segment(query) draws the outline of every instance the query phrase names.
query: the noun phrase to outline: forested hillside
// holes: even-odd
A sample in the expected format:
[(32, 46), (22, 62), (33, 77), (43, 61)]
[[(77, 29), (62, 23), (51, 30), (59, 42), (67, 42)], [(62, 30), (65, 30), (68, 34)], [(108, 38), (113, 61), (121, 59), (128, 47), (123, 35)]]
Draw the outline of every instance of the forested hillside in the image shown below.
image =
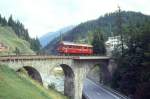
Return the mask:
[[(63, 40), (68, 41), (78, 42), (85, 43), (91, 43), (91, 37), (92, 37), (95, 30), (101, 30), (104, 36), (104, 38), (106, 41), (108, 36), (117, 35), (118, 31), (117, 26), (117, 12), (113, 12), (115, 13), (109, 13), (102, 16), (95, 20), (93, 20), (83, 23), (80, 24), (70, 31), (63, 35)], [(150, 16), (147, 16), (141, 13), (128, 11), (129, 12), (122, 11), (121, 13), (122, 17), (121, 15), (123, 22), (122, 20), (123, 25), (123, 29), (124, 29), (130, 25), (131, 23), (133, 24), (138, 23), (139, 25), (143, 23), (147, 18), (150, 18)], [(51, 54), (56, 54), (56, 50), (55, 50), (57, 45), (59, 41), (59, 38), (57, 38), (52, 41), (43, 49), (44, 51), (45, 52)]]
[(0, 42), (2, 43), (10, 49), (6, 52), (10, 54), (13, 53), (15, 53), (16, 48), (20, 54), (25, 54), (30, 53), (32, 52), (33, 54), (33, 51), (37, 52), (40, 48), (40, 43), (38, 39), (39, 38), (30, 38), (29, 33), (28, 35), (28, 31), (20, 21), (15, 21), (12, 17), (11, 15), (7, 21), (6, 18), (1, 16), (0, 14)]
[[(128, 26), (123, 29), (123, 27), (121, 17), (119, 21), (120, 21), (120, 24), (117, 26), (120, 27), (121, 34), (120, 32), (120, 34), (122, 37), (121, 44), (118, 44), (114, 51), (113, 52), (113, 56), (112, 58), (116, 61), (117, 67), (117, 68), (113, 76), (111, 77), (113, 77), (111, 87), (123, 93), (132, 99), (148, 99), (150, 96), (150, 18), (148, 17), (141, 22), (141, 21), (134, 22), (136, 23), (131, 22)], [(138, 20), (142, 20), (142, 18)], [(119, 15), (121, 15), (120, 12)]]
[(0, 42), (4, 44), (4, 45), (8, 47), (8, 51), (0, 52), (0, 55), (14, 54), (13, 53), (15, 54), (16, 48), (19, 49), (20, 53), (23, 54), (34, 54), (34, 52), (30, 49), (30, 45), (29, 42), (28, 42), (25, 40), (19, 38), (12, 29), (11, 27), (5, 26), (1, 27), (3, 26), (0, 26)]

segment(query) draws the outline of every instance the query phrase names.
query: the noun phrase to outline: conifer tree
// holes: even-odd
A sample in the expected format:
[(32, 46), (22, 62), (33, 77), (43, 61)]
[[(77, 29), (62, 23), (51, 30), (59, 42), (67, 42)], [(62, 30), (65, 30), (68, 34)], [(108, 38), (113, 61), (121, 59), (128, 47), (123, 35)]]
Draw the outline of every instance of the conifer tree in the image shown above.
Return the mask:
[(12, 15), (11, 15), (8, 20), (8, 25), (12, 27), (13, 29), (14, 25), (14, 21), (12, 17)]
[(117, 19), (117, 25), (118, 31), (118, 35), (120, 35), (121, 39), (120, 37), (121, 43), (121, 55), (123, 55), (124, 51), (124, 45), (123, 36), (123, 32), (122, 23), (123, 23), (121, 11), (120, 7), (118, 6)]
[(106, 51), (104, 43), (104, 39), (103, 35), (100, 30), (99, 30), (95, 31), (95, 33), (93, 35), (93, 42), (92, 40), (93, 50), (94, 54), (103, 55), (107, 54), (106, 53)]

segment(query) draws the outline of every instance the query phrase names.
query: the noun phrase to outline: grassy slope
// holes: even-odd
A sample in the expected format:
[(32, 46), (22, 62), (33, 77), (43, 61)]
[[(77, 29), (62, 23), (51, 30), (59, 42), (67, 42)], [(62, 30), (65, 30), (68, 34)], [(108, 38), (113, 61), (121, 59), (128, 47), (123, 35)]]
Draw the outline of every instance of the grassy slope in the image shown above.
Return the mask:
[[(4, 27), (0, 26), (0, 42), (4, 43), (5, 45), (9, 47), (9, 51), (10, 53), (14, 52), (15, 48), (18, 47), (21, 52), (22, 53), (26, 54), (29, 53), (30, 54), (34, 52), (30, 49), (30, 44), (28, 42), (17, 37), (14, 32), (10, 27), (5, 27), (7, 26)], [(9, 53), (7, 52), (3, 53), (0, 53), (0, 55)]]
[(10, 69), (6, 66), (4, 66), (0, 65), (0, 99), (68, 99), (61, 94), (51, 89), (52, 90), (48, 90), (44, 88), (37, 83), (26, 76), (20, 75), (19, 75), (14, 71)]

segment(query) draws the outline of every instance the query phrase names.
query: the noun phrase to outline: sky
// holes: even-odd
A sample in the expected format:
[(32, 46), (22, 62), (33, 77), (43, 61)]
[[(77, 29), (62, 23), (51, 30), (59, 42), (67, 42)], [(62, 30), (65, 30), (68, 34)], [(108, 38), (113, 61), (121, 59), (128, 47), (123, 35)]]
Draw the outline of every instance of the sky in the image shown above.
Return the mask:
[(0, 13), (1, 15), (6, 17), (8, 19), (11, 14), (15, 20), (18, 20), (23, 23), (28, 30), (31, 37), (39, 37), (49, 32), (57, 31), (61, 28), (72, 25), (76, 25), (86, 21), (95, 19), (107, 13), (116, 11), (119, 4), (122, 10), (128, 11), (132, 11), (141, 12), (145, 14), (150, 15), (150, 8), (149, 3), (150, 5), (150, 0), (0, 0)]

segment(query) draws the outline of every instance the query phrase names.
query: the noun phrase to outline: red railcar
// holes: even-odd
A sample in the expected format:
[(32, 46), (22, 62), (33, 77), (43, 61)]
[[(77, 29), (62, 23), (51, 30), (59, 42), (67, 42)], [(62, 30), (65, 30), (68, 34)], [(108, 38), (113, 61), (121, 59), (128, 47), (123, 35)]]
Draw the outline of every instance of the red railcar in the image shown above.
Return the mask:
[(85, 54), (83, 55), (89, 55), (93, 54), (93, 46), (92, 45), (84, 44), (79, 44), (71, 42), (62, 41), (62, 43), (61, 41), (57, 49), (59, 53), (66, 54), (83, 54), (81, 55)]

